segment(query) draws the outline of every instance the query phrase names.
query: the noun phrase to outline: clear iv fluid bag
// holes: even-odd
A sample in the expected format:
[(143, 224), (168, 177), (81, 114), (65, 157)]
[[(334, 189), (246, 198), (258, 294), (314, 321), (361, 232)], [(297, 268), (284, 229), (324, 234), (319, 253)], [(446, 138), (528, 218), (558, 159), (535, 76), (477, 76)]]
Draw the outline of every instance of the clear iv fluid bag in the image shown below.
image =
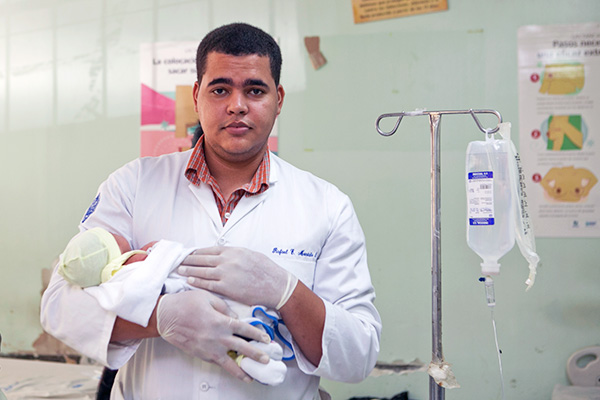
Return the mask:
[(498, 260), (513, 248), (515, 241), (514, 214), (514, 205), (511, 190), (509, 163), (509, 142), (505, 140), (497, 140), (491, 135), (487, 135), (486, 141), (476, 141), (469, 143), (467, 150), (466, 164), (467, 214), (467, 242), (469, 247), (482, 258), (482, 275), (498, 274), (500, 267)]

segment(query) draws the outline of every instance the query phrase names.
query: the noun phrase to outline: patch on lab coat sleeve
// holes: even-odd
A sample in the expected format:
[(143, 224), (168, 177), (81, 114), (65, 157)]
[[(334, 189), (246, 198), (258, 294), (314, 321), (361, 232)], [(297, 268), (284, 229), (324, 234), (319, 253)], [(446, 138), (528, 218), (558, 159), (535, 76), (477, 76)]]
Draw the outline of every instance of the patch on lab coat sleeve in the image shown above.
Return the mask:
[(91, 215), (96, 209), (98, 205), (100, 198), (100, 194), (98, 194), (89, 207), (86, 212), (81, 222), (82, 223), (84, 223)]

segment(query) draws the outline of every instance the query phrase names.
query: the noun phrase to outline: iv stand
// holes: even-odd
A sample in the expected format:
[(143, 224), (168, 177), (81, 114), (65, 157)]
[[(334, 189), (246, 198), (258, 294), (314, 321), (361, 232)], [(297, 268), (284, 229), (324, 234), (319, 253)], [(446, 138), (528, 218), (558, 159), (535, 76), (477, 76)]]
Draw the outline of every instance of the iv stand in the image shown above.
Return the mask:
[[(413, 116), (428, 115), (430, 120), (431, 142), (431, 233), (432, 298), (432, 364), (440, 365), (444, 360), (442, 349), (441, 314), (441, 201), (440, 190), (441, 186), (440, 149), (440, 130), (441, 116), (445, 114), (470, 114), (481, 131), (487, 134), (492, 134), (498, 131), (499, 127), (488, 129), (484, 128), (475, 114), (496, 114), (500, 124), (502, 120), (500, 113), (494, 110), (470, 110), (420, 111), (381, 114), (376, 121), (376, 128), (379, 134), (386, 136), (391, 136), (396, 132), (404, 116)], [(429, 386), (430, 400), (445, 400), (445, 389), (436, 383), (430, 375)], [(379, 125), (381, 120), (390, 117), (398, 117), (393, 129), (387, 132), (381, 130)]]

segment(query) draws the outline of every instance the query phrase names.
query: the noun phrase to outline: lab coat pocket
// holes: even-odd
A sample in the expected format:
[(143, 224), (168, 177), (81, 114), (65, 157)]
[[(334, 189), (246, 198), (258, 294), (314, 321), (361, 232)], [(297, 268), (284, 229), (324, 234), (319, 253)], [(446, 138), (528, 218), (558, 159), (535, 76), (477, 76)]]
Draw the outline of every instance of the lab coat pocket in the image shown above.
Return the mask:
[(306, 260), (298, 259), (290, 257), (271, 257), (273, 261), (283, 268), (295, 275), (299, 280), (312, 290), (314, 285), (315, 263), (313, 260)]

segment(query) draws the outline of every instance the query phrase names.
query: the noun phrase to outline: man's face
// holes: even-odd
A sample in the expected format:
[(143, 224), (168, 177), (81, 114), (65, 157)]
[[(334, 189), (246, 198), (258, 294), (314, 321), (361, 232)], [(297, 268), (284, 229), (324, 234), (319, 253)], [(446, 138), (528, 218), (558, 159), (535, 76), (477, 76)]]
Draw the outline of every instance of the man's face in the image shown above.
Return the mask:
[(270, 62), (267, 56), (250, 55), (244, 56), (233, 56), (215, 52), (210, 52), (206, 61), (206, 70), (199, 84), (194, 85), (194, 95), (195, 109), (204, 132), (207, 161), (216, 160), (227, 163), (246, 163), (261, 158), (267, 146), (267, 141), (276, 118), (281, 110), (284, 94), (282, 86), (276, 86), (270, 70)]

